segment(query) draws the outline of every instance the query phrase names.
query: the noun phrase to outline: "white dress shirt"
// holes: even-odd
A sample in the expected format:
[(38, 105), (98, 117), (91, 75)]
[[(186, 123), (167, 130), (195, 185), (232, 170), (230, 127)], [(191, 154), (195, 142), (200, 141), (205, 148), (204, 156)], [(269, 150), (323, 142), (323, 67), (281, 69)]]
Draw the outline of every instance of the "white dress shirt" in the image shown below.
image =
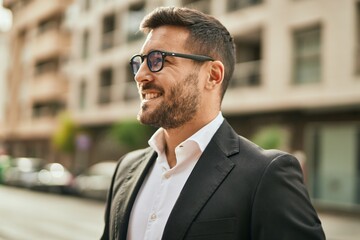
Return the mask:
[(149, 172), (136, 198), (130, 217), (127, 238), (129, 240), (160, 240), (162, 236), (166, 223), (176, 201), (189, 176), (198, 160), (211, 139), (222, 123), (224, 119), (220, 111), (217, 117), (190, 137), (176, 147), (175, 151), (177, 163), (171, 170), (166, 159), (165, 149), (164, 130), (160, 128), (149, 140), (149, 145), (157, 152), (158, 156), (155, 163)]

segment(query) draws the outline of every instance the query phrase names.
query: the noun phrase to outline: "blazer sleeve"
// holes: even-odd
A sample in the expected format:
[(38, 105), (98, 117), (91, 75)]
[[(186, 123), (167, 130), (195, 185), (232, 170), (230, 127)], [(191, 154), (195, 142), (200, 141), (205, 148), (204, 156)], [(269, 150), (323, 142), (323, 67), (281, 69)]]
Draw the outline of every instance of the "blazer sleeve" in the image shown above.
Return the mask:
[(296, 158), (288, 154), (282, 154), (271, 161), (265, 169), (259, 182), (253, 197), (252, 216), (252, 239), (257, 240), (315, 240), (319, 240), (326, 239), (319, 219), (315, 210), (312, 205), (306, 188), (303, 182), (303, 177), (300, 165)]

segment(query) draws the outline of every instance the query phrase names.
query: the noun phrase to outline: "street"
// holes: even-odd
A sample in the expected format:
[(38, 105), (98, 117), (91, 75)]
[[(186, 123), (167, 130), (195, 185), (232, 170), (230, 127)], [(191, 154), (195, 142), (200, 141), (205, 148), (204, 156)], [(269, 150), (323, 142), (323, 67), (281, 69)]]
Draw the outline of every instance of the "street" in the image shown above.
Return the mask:
[[(64, 196), (56, 194), (38, 192), (29, 190), (4, 186), (0, 185), (0, 240), (84, 240), (99, 239), (103, 228), (103, 221), (104, 203), (99, 201), (84, 199), (72, 196)], [(352, 217), (336, 214), (325, 213), (321, 212), (320, 216), (328, 240), (356, 240), (360, 239), (360, 217)]]
[(84, 240), (99, 239), (103, 228), (103, 221), (104, 203), (97, 201), (89, 200), (71, 196), (64, 196), (55, 194), (32, 191), (24, 189), (7, 187), (0, 185), (0, 240)]

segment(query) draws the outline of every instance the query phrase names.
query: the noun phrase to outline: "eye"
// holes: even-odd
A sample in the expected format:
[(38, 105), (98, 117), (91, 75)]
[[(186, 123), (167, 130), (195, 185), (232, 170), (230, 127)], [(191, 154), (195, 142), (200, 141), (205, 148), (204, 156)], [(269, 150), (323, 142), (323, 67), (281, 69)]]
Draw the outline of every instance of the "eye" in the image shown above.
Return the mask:
[(148, 62), (149, 66), (152, 71), (159, 71), (162, 67), (163, 56), (162, 56), (161, 52), (155, 52), (157, 51), (150, 53), (148, 57)]
[(155, 57), (157, 58), (152, 59), (152, 65), (155, 66), (161, 65), (162, 61), (162, 58), (160, 57)]

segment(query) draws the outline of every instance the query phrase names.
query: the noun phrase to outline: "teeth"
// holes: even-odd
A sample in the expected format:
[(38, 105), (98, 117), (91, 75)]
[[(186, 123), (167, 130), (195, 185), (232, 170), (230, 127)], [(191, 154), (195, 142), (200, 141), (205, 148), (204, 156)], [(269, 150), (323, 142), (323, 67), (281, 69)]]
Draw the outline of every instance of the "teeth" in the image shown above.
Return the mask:
[(158, 97), (161, 95), (158, 93), (147, 93), (144, 95), (144, 99), (146, 100), (150, 100)]

